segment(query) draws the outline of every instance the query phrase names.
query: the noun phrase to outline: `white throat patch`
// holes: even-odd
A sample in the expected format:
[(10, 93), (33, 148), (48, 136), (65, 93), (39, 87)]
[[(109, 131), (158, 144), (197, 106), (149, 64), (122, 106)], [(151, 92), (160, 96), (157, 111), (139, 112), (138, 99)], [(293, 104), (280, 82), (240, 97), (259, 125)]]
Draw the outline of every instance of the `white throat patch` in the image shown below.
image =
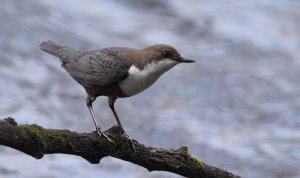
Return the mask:
[(165, 60), (155, 61), (150, 63), (144, 66), (144, 69), (141, 70), (136, 67), (132, 65), (129, 70), (129, 76), (124, 80), (120, 82), (119, 81), (119, 86), (124, 94), (127, 96), (131, 96), (136, 94), (146, 89), (152, 85), (162, 74), (170, 69), (179, 63), (175, 61), (170, 59), (163, 59)]

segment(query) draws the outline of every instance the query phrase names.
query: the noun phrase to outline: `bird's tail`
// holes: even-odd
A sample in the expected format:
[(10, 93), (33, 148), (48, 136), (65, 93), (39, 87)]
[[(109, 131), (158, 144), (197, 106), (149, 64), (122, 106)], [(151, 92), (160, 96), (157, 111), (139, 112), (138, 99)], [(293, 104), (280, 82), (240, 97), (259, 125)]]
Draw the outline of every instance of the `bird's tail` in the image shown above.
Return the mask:
[(59, 57), (59, 49), (63, 48), (62, 46), (58, 45), (55, 43), (51, 41), (45, 41), (40, 44), (40, 49), (46, 52), (56, 56)]
[(74, 50), (68, 47), (62, 46), (59, 45), (54, 42), (50, 41), (45, 41), (40, 44), (40, 49), (55, 56), (59, 57), (62, 63), (68, 62), (76, 58), (76, 56), (80, 54), (82, 52)]

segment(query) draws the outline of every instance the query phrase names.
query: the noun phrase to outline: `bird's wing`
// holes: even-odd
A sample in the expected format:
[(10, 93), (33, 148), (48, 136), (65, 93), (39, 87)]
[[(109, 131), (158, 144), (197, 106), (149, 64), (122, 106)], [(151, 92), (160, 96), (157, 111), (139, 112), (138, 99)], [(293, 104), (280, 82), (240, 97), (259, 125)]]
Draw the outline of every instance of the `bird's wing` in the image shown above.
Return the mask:
[(75, 58), (70, 62), (66, 63), (62, 65), (75, 80), (82, 84), (95, 84), (100, 86), (104, 86), (110, 84), (120, 81), (124, 79), (129, 75), (128, 70), (131, 66), (124, 62), (117, 56), (105, 53), (101, 52), (87, 52)]

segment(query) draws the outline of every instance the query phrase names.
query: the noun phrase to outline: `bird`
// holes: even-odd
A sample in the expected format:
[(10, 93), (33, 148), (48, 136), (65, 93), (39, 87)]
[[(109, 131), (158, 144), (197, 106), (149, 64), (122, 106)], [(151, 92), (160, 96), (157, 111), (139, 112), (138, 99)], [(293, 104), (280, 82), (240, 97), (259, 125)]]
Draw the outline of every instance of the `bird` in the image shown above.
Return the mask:
[(40, 45), (40, 49), (59, 58), (62, 66), (73, 79), (83, 86), (87, 94), (86, 103), (96, 128), (99, 137), (103, 136), (110, 141), (109, 134), (102, 131), (97, 122), (92, 105), (98, 96), (104, 96), (108, 97), (108, 104), (116, 120), (119, 127), (123, 130), (125, 135), (129, 137), (124, 130), (123, 126), (115, 109), (114, 105), (117, 99), (129, 97), (137, 94), (143, 91), (152, 85), (163, 74), (178, 64), (183, 63), (192, 63), (196, 61), (182, 57), (176, 49), (170, 45), (166, 44), (156, 44), (144, 47), (144, 48), (120, 47), (110, 47), (86, 51), (73, 49), (67, 46), (59, 45), (52, 41), (48, 40), (41, 43)]

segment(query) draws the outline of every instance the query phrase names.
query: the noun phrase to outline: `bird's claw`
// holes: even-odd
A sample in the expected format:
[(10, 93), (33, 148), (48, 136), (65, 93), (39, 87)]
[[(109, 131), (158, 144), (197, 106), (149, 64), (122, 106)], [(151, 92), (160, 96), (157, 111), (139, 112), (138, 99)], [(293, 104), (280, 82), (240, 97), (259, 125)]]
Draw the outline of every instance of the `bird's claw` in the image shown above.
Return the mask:
[(100, 139), (102, 135), (106, 140), (107, 140), (112, 143), (114, 143), (114, 141), (110, 138), (108, 138), (113, 136), (109, 134), (101, 131), (100, 128), (96, 128), (98, 129), (96, 130), (99, 137)]
[(135, 140), (131, 139), (125, 131), (124, 130), (124, 134), (123, 132), (122, 135), (129, 143), (130, 144), (133, 151), (136, 152), (136, 149), (134, 144)]

